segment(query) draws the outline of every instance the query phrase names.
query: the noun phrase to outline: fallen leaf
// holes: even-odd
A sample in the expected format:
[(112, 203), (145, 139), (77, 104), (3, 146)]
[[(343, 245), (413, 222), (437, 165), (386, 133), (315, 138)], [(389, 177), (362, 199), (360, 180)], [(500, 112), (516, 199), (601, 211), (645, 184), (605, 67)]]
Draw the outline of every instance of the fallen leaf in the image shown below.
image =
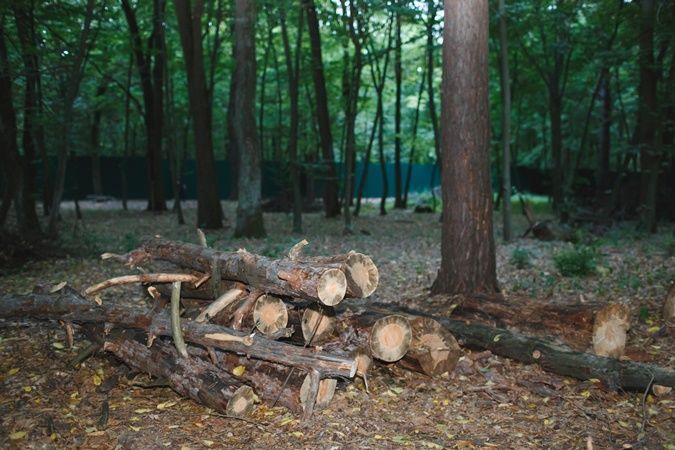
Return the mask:
[(27, 432), (23, 431), (19, 431), (17, 432), (11, 433), (9, 436), (10, 440), (18, 440), (22, 439), (26, 436)]

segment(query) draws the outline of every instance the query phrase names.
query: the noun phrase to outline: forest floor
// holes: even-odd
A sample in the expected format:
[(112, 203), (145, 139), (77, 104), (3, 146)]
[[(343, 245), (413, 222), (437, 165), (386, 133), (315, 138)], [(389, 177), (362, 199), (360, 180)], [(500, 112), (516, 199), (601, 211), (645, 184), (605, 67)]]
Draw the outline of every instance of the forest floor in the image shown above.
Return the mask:
[[(64, 330), (55, 323), (0, 320), (0, 448), (340, 448), (458, 448), (555, 449), (620, 448), (675, 449), (675, 393), (657, 397), (639, 392), (611, 392), (598, 383), (562, 377), (494, 355), (466, 350), (455, 371), (435, 380), (391, 366), (377, 366), (370, 378), (370, 396), (360, 381), (339, 383), (334, 401), (306, 423), (283, 408), (260, 407), (247, 421), (225, 418), (192, 401), (180, 398), (168, 388), (142, 389), (137, 381), (121, 377), (122, 382), (104, 394), (101, 388), (122, 369), (112, 356), (98, 355), (74, 370), (69, 363), (88, 342), (77, 338), (74, 350), (66, 349)], [(633, 319), (628, 345), (642, 360), (675, 369), (675, 331), (661, 323), (660, 309), (669, 284), (675, 279), (674, 241), (672, 228), (650, 236), (634, 233), (632, 223), (610, 228), (601, 237), (582, 231), (577, 235), (592, 255), (593, 274), (582, 277), (563, 277), (554, 263), (554, 256), (582, 245), (520, 238), (505, 245), (497, 238), (498, 278), (507, 299), (521, 296), (562, 304), (585, 302), (623, 302), (631, 305)], [(265, 214), (267, 239), (232, 239), (235, 204), (224, 203), (229, 229), (206, 233), (211, 246), (228, 251), (242, 248), (276, 258), (304, 237), (311, 243), (305, 250), (311, 255), (332, 255), (353, 249), (371, 255), (380, 271), (380, 287), (367, 301), (399, 303), (413, 302), (422, 308), (440, 263), (440, 225), (437, 214), (414, 214), (409, 211), (393, 211), (382, 218), (370, 204), (355, 221), (355, 235), (343, 236), (341, 219), (327, 220), (320, 213), (304, 214), (304, 235), (292, 236), (290, 214)], [(174, 214), (153, 215), (139, 208), (123, 211), (111, 203), (82, 204), (84, 220), (76, 225), (73, 211), (65, 208), (61, 235), (70, 256), (28, 262), (0, 274), (0, 292), (27, 293), (38, 283), (56, 284), (65, 280), (78, 290), (113, 276), (129, 273), (124, 266), (97, 258), (102, 251), (124, 252), (134, 248), (142, 237), (159, 234), (167, 238), (197, 242), (193, 225), (177, 226)], [(104, 294), (103, 301), (127, 300), (144, 302), (140, 287), (115, 288)], [(194, 204), (186, 204), (186, 223), (195, 224)], [(105, 427), (100, 425), (102, 406), (107, 401), (110, 416)], [(524, 220), (517, 216), (515, 234), (524, 232)], [(435, 314), (448, 314), (435, 308)]]

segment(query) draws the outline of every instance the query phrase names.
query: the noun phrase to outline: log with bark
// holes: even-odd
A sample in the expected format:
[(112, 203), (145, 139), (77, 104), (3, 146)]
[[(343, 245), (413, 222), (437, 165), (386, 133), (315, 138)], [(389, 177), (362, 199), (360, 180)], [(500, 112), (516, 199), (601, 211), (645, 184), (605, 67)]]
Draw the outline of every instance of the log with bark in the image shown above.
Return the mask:
[(168, 261), (182, 267), (210, 274), (215, 263), (218, 267), (222, 278), (247, 284), (271, 294), (301, 298), (318, 302), (330, 306), (337, 304), (344, 299), (347, 289), (347, 279), (341, 269), (327, 265), (319, 265), (286, 258), (276, 260), (250, 253), (244, 250), (233, 252), (223, 252), (191, 244), (158, 239), (147, 240), (139, 249), (133, 251), (124, 257), (125, 262), (132, 267), (153, 259)]
[(145, 345), (142, 334), (127, 330), (106, 338), (103, 348), (112, 353), (129, 366), (158, 378), (166, 379), (170, 387), (179, 394), (192, 399), (223, 414), (238, 417), (248, 415), (254, 407), (256, 398), (251, 389), (241, 380), (201, 358), (182, 358), (171, 344), (158, 339), (150, 348)]
[[(149, 342), (156, 336), (172, 336), (171, 324), (168, 314), (164, 311), (153, 313), (141, 308), (114, 304), (106, 304), (98, 305), (84, 298), (72, 289), (66, 287), (52, 294), (0, 295), (0, 318), (14, 318), (19, 317), (41, 319), (61, 320), (78, 323), (103, 323), (120, 327), (144, 330), (149, 334)], [(220, 349), (301, 369), (310, 372), (318, 372), (319, 378), (334, 377), (353, 378), (356, 370), (356, 362), (352, 359), (294, 346), (259, 337), (253, 337), (241, 332), (217, 325), (197, 323), (183, 320), (181, 324), (181, 330), (186, 341), (209, 348)]]
[(490, 351), (495, 354), (528, 364), (537, 364), (544, 370), (561, 375), (583, 380), (598, 379), (612, 389), (644, 391), (653, 384), (671, 387), (675, 387), (675, 371), (649, 364), (645, 364), (624, 360), (619, 360), (576, 351), (547, 339), (529, 336), (503, 329), (480, 324), (472, 324), (457, 320), (434, 316), (425, 312), (400, 306), (373, 305), (378, 311), (383, 312), (408, 314), (432, 318), (440, 323), (467, 347)]

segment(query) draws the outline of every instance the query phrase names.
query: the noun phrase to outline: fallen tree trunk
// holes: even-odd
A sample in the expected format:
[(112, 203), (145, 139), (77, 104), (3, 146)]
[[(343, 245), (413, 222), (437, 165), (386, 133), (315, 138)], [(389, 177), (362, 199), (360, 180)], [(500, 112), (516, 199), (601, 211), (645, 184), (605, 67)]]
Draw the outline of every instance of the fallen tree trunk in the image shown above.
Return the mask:
[[(5, 318), (15, 317), (60, 320), (68, 322), (93, 323), (103, 323), (144, 330), (149, 333), (151, 342), (153, 336), (172, 336), (169, 314), (162, 312), (153, 315), (144, 309), (107, 304), (99, 305), (87, 300), (71, 289), (67, 287), (54, 294), (0, 295), (0, 317)], [(353, 359), (345, 358), (258, 337), (252, 337), (240, 332), (216, 325), (204, 324), (182, 320), (181, 325), (182, 333), (186, 341), (209, 347), (237, 353), (301, 369), (308, 372), (317, 372), (319, 378), (334, 377), (352, 378), (356, 370), (356, 363)]]
[(113, 337), (107, 337), (103, 347), (107, 351), (111, 352), (129, 366), (157, 377), (166, 379), (170, 387), (179, 394), (194, 400), (221, 413), (237, 417), (248, 415), (253, 410), (255, 397), (251, 389), (240, 380), (201, 358), (181, 358), (173, 346), (158, 339), (151, 347), (146, 347), (141, 334), (126, 331)]
[(480, 324), (469, 324), (462, 321), (439, 317), (417, 310), (399, 306), (385, 305), (373, 306), (377, 311), (390, 313), (395, 312), (433, 318), (445, 327), (467, 347), (489, 350), (495, 354), (528, 364), (537, 364), (545, 370), (557, 374), (583, 380), (598, 379), (612, 389), (645, 391), (652, 383), (675, 388), (675, 371), (652, 365), (614, 359), (575, 351), (565, 346), (556, 344), (547, 339), (528, 336), (502, 329)]
[(126, 264), (133, 266), (138, 265), (145, 261), (153, 259), (167, 261), (183, 267), (210, 274), (215, 263), (223, 279), (242, 282), (276, 295), (296, 297), (319, 302), (332, 307), (344, 299), (347, 288), (347, 281), (344, 273), (338, 268), (311, 264), (286, 258), (276, 260), (252, 254), (243, 250), (231, 253), (219, 251), (191, 244), (158, 239), (153, 239), (146, 242), (138, 249), (133, 251), (126, 256)]
[[(508, 326), (523, 330), (538, 332), (543, 332), (550, 336), (556, 336), (575, 349), (583, 351), (591, 345), (594, 319), (597, 312), (601, 309), (602, 305), (592, 304), (567, 305), (563, 306), (544, 304), (534, 301), (518, 299), (507, 302), (498, 298), (488, 297), (473, 298), (463, 296), (455, 303), (456, 307), (452, 311), (453, 317), (462, 318), (472, 318), (476, 317), (494, 321), (497, 326), (502, 327)], [(451, 302), (450, 308), (454, 307)]]

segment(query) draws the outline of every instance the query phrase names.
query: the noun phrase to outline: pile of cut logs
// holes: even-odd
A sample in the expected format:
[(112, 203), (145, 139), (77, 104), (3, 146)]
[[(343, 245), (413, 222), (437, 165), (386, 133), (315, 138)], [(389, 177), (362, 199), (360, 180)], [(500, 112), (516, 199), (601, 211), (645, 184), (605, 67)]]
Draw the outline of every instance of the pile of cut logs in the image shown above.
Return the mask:
[[(460, 356), (460, 349), (454, 337), (433, 319), (364, 307), (363, 302), (341, 302), (346, 298), (360, 299), (370, 296), (378, 286), (378, 270), (369, 256), (356, 252), (326, 257), (302, 257), (303, 241), (292, 248), (286, 257), (273, 259), (240, 250), (236, 252), (221, 252), (208, 247), (154, 238), (145, 242), (137, 249), (125, 255), (104, 254), (101, 258), (115, 260), (140, 269), (142, 273), (109, 279), (86, 289), (82, 296), (66, 287), (32, 295), (29, 302), (14, 307), (33, 317), (59, 319), (67, 323), (102, 323), (107, 327), (104, 334), (89, 326), (87, 335), (130, 366), (166, 380), (174, 390), (228, 415), (239, 416), (249, 414), (259, 398), (270, 405), (280, 404), (309, 418), (315, 409), (330, 404), (339, 379), (362, 378), (367, 391), (369, 370), (374, 360), (391, 363), (432, 376), (453, 370)], [(144, 283), (152, 299), (150, 310), (100, 300), (101, 290), (128, 283)]]
[[(377, 306), (361, 300), (342, 301), (346, 298), (362, 299), (371, 295), (378, 286), (378, 271), (370, 257), (356, 252), (328, 257), (303, 257), (304, 240), (291, 249), (287, 256), (276, 260), (244, 251), (224, 252), (208, 248), (203, 237), (201, 246), (155, 238), (126, 255), (105, 254), (101, 257), (141, 269), (139, 274), (110, 279), (90, 287), (81, 294), (63, 283), (53, 287), (42, 287), (27, 295), (0, 294), (0, 318), (26, 318), (60, 320), (72, 345), (75, 323), (89, 339), (136, 369), (164, 379), (177, 392), (231, 417), (249, 414), (259, 400), (284, 407), (308, 417), (331, 402), (339, 379), (362, 378), (367, 391), (369, 370), (374, 360), (393, 364), (434, 377), (453, 370), (461, 353), (454, 334), (466, 345), (529, 364), (537, 364), (548, 371), (581, 379), (597, 378), (611, 388), (643, 391), (653, 386), (675, 387), (675, 370), (616, 358), (622, 354), (629, 321), (627, 308), (611, 305), (599, 311), (593, 306), (563, 308), (528, 302), (519, 304), (498, 299), (464, 297), (453, 311), (454, 320), (399, 306)], [(100, 300), (101, 290), (129, 283), (143, 283), (151, 298), (150, 308)], [(478, 313), (510, 326), (545, 329), (576, 348), (589, 345), (592, 326), (595, 355), (578, 351), (553, 341), (479, 323), (471, 318)], [(663, 312), (671, 317), (675, 287)], [(96, 349), (92, 345), (76, 359), (81, 360)]]

